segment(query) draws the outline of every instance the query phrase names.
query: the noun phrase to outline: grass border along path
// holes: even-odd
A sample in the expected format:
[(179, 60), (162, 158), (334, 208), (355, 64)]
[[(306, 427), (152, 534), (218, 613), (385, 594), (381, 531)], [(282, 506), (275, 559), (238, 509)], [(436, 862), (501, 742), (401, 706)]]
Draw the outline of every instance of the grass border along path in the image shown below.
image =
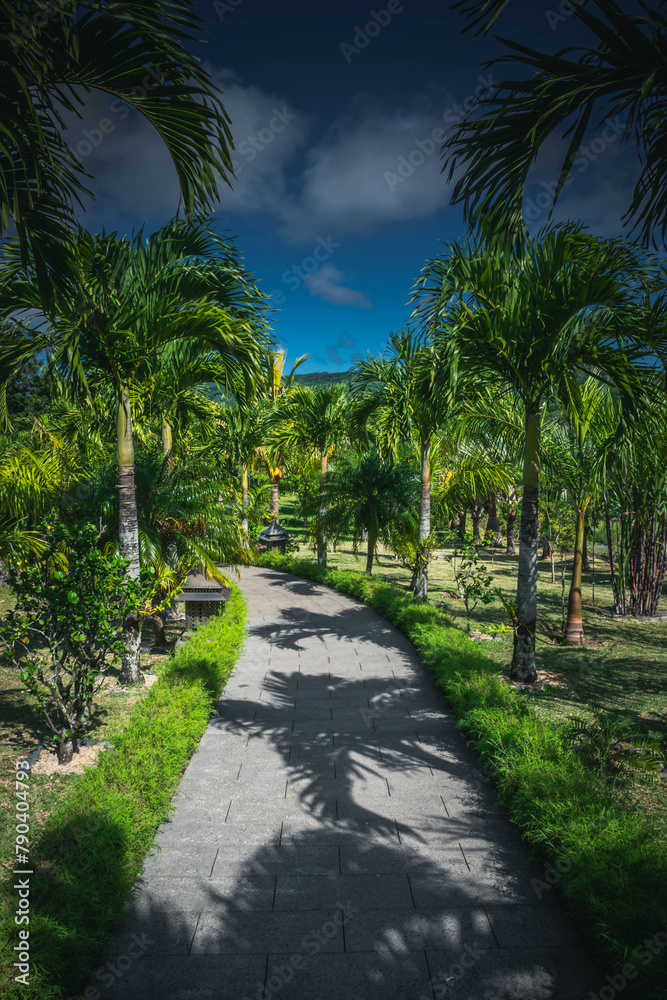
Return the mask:
[(667, 847), (648, 820), (621, 792), (599, 782), (575, 755), (563, 748), (560, 728), (537, 718), (527, 696), (504, 683), (499, 667), (437, 608), (417, 602), (398, 587), (353, 571), (330, 570), (310, 561), (271, 554), (262, 557), (260, 565), (316, 580), (372, 607), (409, 637), (457, 716), (459, 726), (493, 777), (500, 797), (544, 868), (544, 877), (532, 885), (538, 896), (557, 887), (573, 920), (590, 943), (602, 976), (600, 1000), (610, 1000), (617, 995), (653, 1000), (667, 999)]
[[(59, 1000), (76, 995), (90, 975), (137, 878), (157, 828), (169, 810), (171, 798), (182, 773), (205, 730), (216, 701), (236, 663), (245, 635), (247, 608), (241, 592), (234, 587), (221, 617), (210, 620), (169, 661), (159, 679), (125, 724), (113, 736), (113, 751), (101, 755), (99, 765), (75, 779), (76, 785), (46, 823), (38, 839), (30, 848), (30, 962), (29, 986), (15, 982), (12, 966), (17, 957), (18, 927), (13, 923), (17, 895), (10, 884), (4, 886), (3, 966), (7, 976), (3, 997), (9, 1000)], [(85, 993), (86, 1000), (99, 1000), (91, 989)]]

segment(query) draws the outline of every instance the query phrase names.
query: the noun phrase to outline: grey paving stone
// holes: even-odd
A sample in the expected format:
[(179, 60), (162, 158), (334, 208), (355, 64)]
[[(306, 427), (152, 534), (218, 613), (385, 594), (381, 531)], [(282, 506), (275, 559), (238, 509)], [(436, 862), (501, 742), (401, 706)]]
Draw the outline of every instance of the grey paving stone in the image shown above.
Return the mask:
[(233, 997), (237, 1000), (256, 1000), (257, 986), (262, 987), (265, 979), (266, 969), (266, 957), (257, 955), (189, 955), (176, 957), (148, 956), (135, 960), (130, 968), (116, 976), (104, 994), (104, 1000), (193, 1000), (218, 1000), (222, 997)]
[[(468, 878), (470, 874), (468, 866), (460, 849), (456, 847), (448, 851), (421, 851), (397, 845), (388, 850), (381, 846), (358, 843), (340, 845), (341, 871), (345, 874), (382, 873), (391, 874), (402, 872), (413, 874), (425, 873), (424, 880), (428, 886), (431, 881), (444, 878), (444, 872), (452, 872)], [(418, 905), (417, 898), (413, 890), (414, 905)]]
[(184, 878), (168, 876), (148, 878), (140, 884), (133, 899), (127, 904), (128, 912), (135, 916), (144, 917), (157, 909), (169, 909), (172, 913), (210, 910), (220, 907), (231, 913), (237, 910), (272, 910), (276, 879), (272, 876), (226, 876), (214, 878)]
[(297, 912), (270, 912), (235, 915), (231, 921), (226, 915), (215, 912), (203, 913), (197, 926), (192, 945), (192, 954), (230, 954), (253, 953), (262, 955), (271, 954), (312, 954), (314, 948), (323, 953), (340, 952), (344, 951), (343, 912), (339, 909)]
[(335, 845), (310, 846), (286, 844), (280, 847), (261, 847), (255, 850), (248, 846), (229, 848), (221, 847), (217, 853), (212, 874), (215, 878), (225, 876), (255, 876), (268, 877), (280, 874), (301, 875), (339, 874), (340, 862), (339, 848)]
[(360, 909), (388, 909), (413, 907), (407, 875), (367, 874), (354, 875), (290, 876), (278, 875), (275, 898), (275, 910), (298, 910), (327, 909), (339, 901), (343, 908)]
[(155, 876), (208, 877), (212, 875), (214, 863), (219, 849), (211, 844), (195, 844), (186, 849), (170, 848), (165, 848), (146, 858), (144, 864), (144, 878), (148, 879)]
[(426, 955), (435, 987), (449, 992), (439, 994), (455, 1000), (543, 1000), (589, 1000), (591, 990), (602, 985), (582, 949), (542, 946), (538, 948), (483, 950), (466, 945), (461, 951), (427, 951)]
[(401, 1000), (431, 1000), (433, 994), (430, 985), (430, 978), (424, 955), (414, 954), (384, 957), (373, 953), (319, 954), (312, 957), (295, 954), (288, 963), (283, 957), (273, 956), (269, 959), (266, 984), (269, 998), (280, 994), (303, 1000)]
[(353, 952), (386, 951), (401, 954), (428, 949), (460, 949), (466, 945), (476, 948), (493, 948), (497, 946), (487, 915), (481, 906), (474, 907), (394, 910), (390, 912), (380, 911), (366, 911), (356, 914), (346, 922), (345, 935), (346, 950)]

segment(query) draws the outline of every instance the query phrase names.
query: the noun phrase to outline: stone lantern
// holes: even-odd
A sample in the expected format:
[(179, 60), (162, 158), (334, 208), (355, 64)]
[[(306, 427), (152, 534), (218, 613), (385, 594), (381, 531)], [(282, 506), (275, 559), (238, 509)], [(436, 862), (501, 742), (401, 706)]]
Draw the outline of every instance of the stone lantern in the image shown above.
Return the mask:
[(222, 613), (231, 592), (229, 588), (208, 577), (203, 572), (197, 572), (187, 577), (182, 593), (178, 596), (177, 602), (185, 602), (186, 629), (190, 629), (196, 626), (204, 624), (211, 618)]
[(262, 532), (259, 537), (258, 541), (266, 546), (269, 551), (277, 551), (285, 555), (287, 541), (291, 538), (286, 529), (280, 525), (278, 521), (272, 521)]

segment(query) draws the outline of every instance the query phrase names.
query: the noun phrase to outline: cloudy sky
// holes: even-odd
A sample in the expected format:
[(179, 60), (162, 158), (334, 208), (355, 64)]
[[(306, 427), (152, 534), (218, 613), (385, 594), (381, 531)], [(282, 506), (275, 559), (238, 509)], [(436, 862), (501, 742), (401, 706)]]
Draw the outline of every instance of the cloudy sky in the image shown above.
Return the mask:
[[(339, 0), (333, 5), (317, 0), (218, 0), (197, 3), (198, 14), (208, 23), (208, 41), (193, 47), (225, 94), (224, 101), (232, 121), (236, 179), (231, 189), (223, 186), (217, 217), (220, 228), (237, 237), (248, 265), (272, 300), (275, 336), (293, 359), (306, 352), (310, 358), (301, 371), (346, 370), (359, 356), (382, 349), (390, 331), (404, 327), (409, 317), (408, 294), (425, 261), (442, 250), (440, 242), (464, 236), (460, 207), (449, 207), (450, 192), (441, 171), (439, 134), (455, 123), (480, 87), (501, 78), (501, 67), (483, 68), (483, 62), (504, 52), (500, 40), (462, 37), (459, 17), (448, 9), (447, 0)], [(143, 224), (156, 229), (176, 213), (179, 193), (172, 165), (152, 128), (125, 106), (100, 95), (89, 102), (82, 118), (67, 129), (67, 139), (93, 177), (94, 202), (88, 204), (82, 220), (88, 228), (128, 232)], [(621, 233), (621, 219), (637, 171), (635, 156), (620, 143), (620, 122), (596, 123), (563, 198), (559, 216), (579, 219), (600, 234)], [(533, 0), (515, 0), (497, 28), (498, 35), (553, 51), (582, 40), (566, 3), (551, 8)], [(556, 174), (556, 145), (540, 158), (528, 189), (525, 210), (535, 229), (547, 222), (548, 189)], [(97, 127), (103, 118), (111, 121), (104, 135)]]

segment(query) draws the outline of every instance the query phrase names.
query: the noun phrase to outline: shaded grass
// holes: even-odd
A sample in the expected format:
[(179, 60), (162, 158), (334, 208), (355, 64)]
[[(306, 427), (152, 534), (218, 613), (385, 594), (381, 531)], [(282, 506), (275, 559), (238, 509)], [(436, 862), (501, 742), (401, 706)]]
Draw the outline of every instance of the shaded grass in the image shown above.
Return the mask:
[(667, 923), (667, 845), (653, 814), (644, 812), (636, 799), (607, 784), (601, 784), (576, 755), (564, 750), (561, 724), (538, 711), (531, 696), (510, 687), (502, 677), (501, 668), (487, 652), (487, 646), (474, 643), (437, 608), (416, 602), (394, 585), (356, 572), (328, 569), (313, 562), (272, 555), (262, 558), (262, 565), (319, 581), (371, 606), (409, 636), (455, 712), (460, 727), (492, 775), (500, 796), (534, 853), (545, 864), (545, 878), (533, 887), (538, 897), (556, 883), (574, 922), (593, 946), (602, 975), (615, 974), (631, 961), (637, 973), (624, 989), (624, 996), (653, 1000), (667, 998), (667, 948), (656, 954), (643, 950), (643, 943), (664, 930)]
[(246, 607), (241, 592), (234, 588), (222, 617), (212, 619), (167, 663), (158, 681), (128, 719), (112, 731), (113, 750), (101, 755), (98, 766), (73, 779), (73, 787), (45, 823), (31, 849), (30, 943), (32, 971), (30, 986), (12, 983), (11, 952), (17, 937), (13, 921), (14, 897), (11, 879), (3, 885), (3, 938), (4, 996), (10, 1000), (58, 1000), (81, 988), (119, 917), (158, 827), (171, 808), (170, 801), (179, 779), (206, 726), (216, 700), (235, 665), (245, 633)]

